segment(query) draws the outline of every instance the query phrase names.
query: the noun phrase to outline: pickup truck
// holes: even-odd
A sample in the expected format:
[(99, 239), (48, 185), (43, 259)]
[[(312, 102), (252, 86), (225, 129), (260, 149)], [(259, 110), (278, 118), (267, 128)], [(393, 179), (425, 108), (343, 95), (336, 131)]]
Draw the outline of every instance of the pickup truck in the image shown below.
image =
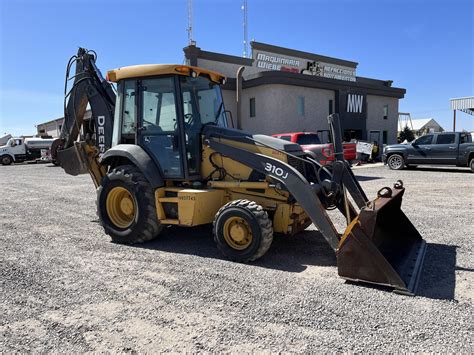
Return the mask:
[[(295, 132), (291, 133), (286, 133), (274, 134), (271, 136), (299, 144), (305, 152), (310, 152), (321, 164), (327, 164), (334, 161), (334, 147), (332, 143), (323, 144), (320, 139), (317, 133), (313, 132)], [(344, 160), (351, 161), (356, 159), (356, 143), (343, 143)]]
[(9, 165), (14, 162), (17, 163), (34, 160), (38, 160), (42, 158), (42, 150), (49, 150), (54, 139), (31, 138), (11, 137), (5, 145), (0, 147), (0, 161), (2, 165)]
[(413, 167), (424, 164), (431, 165), (451, 165), (469, 167), (474, 173), (474, 145), (471, 134), (464, 132), (445, 132), (443, 133), (433, 133), (422, 136), (410, 143), (406, 144), (389, 145), (384, 148), (383, 155), (383, 161), (390, 169), (399, 170), (405, 167)]

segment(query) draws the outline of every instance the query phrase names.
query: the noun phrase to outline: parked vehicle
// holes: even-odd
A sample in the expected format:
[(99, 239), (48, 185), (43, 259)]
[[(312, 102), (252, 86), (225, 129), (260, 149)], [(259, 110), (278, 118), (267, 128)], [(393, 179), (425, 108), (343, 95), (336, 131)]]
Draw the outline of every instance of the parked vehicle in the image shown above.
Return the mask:
[(433, 165), (451, 165), (469, 167), (474, 173), (474, 144), (471, 134), (464, 132), (445, 132), (443, 133), (433, 133), (422, 136), (410, 143), (406, 144), (399, 144), (386, 146), (383, 155), (383, 161), (390, 169), (399, 170), (405, 167), (413, 167), (424, 164)]
[(6, 145), (0, 147), (0, 160), (3, 165), (9, 165), (14, 162), (16, 163), (35, 160), (42, 158), (42, 151), (50, 149), (54, 139), (30, 138), (12, 137), (7, 141)]
[[(285, 133), (275, 134), (272, 136), (299, 144), (305, 152), (311, 152), (318, 161), (323, 164), (327, 164), (335, 160), (334, 149), (334, 145), (331, 143), (322, 144), (320, 139), (317, 133), (313, 132), (295, 132), (291, 133)], [(343, 147), (344, 159), (348, 161), (356, 160), (356, 143), (343, 143)]]

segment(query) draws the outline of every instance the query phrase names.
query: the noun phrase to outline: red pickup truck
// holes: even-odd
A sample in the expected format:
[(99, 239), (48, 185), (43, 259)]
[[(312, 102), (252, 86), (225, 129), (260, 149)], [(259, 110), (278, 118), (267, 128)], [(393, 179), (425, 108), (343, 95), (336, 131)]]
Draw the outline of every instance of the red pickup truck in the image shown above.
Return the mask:
[[(272, 136), (299, 144), (304, 151), (309, 151), (315, 154), (318, 160), (323, 164), (327, 164), (334, 161), (334, 147), (332, 143), (327, 143), (325, 144), (321, 143), (320, 139), (317, 133), (313, 132), (295, 132), (291, 133), (285, 133), (275, 134)], [(344, 160), (351, 161), (356, 159), (356, 143), (343, 143)]]

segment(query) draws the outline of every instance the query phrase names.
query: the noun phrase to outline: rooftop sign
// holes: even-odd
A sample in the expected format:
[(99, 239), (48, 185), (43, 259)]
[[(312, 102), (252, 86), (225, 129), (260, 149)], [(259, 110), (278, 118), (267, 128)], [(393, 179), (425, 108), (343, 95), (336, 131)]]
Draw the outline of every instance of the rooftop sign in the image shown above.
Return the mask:
[(266, 70), (283, 71), (323, 77), (331, 79), (342, 80), (354, 82), (356, 81), (356, 71), (355, 67), (352, 67), (319, 61), (315, 61), (311, 59), (282, 55), (261, 50), (254, 50), (254, 65), (258, 70)]

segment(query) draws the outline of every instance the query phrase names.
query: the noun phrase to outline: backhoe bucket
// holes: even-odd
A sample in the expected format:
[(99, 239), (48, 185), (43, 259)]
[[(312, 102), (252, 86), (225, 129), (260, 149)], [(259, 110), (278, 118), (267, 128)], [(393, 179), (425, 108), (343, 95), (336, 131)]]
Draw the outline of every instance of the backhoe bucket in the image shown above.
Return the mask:
[(59, 164), (65, 171), (68, 174), (75, 176), (88, 173), (87, 158), (84, 147), (80, 142), (74, 142), (74, 145), (69, 148), (57, 151), (57, 160)]
[(379, 191), (378, 196), (368, 207), (364, 207), (356, 218), (350, 223), (340, 241), (337, 253), (338, 272), (341, 277), (348, 280), (372, 283), (392, 287), (397, 292), (411, 295), (415, 294), (421, 271), (426, 247), (426, 243), (411, 222), (401, 210), (401, 205), (404, 189), (400, 184), (393, 189), (385, 188)]

